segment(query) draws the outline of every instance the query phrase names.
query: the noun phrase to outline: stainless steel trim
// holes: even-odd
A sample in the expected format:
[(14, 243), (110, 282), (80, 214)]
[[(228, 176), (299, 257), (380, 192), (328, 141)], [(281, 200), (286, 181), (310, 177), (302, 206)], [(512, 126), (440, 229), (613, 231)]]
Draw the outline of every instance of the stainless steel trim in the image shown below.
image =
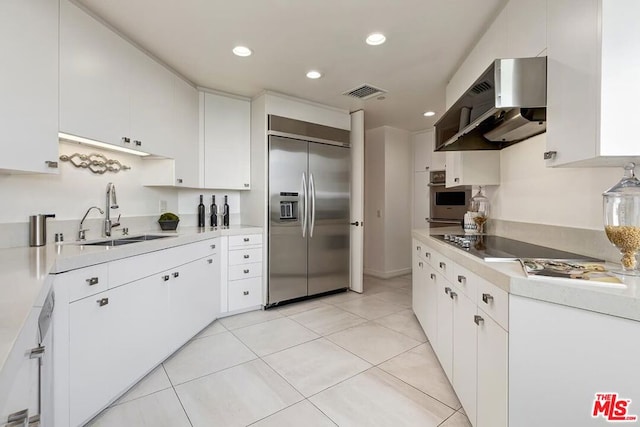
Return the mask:
[(461, 221), (454, 220), (436, 219), (433, 218), (429, 218), (428, 217), (427, 222), (432, 223), (439, 223), (448, 224), (461, 225)]
[(430, 183), (429, 182), (428, 187), (445, 187), (446, 184), (444, 183)]
[(299, 136), (306, 140), (310, 140), (310, 138), (319, 139), (341, 143), (350, 144), (350, 131), (348, 130), (294, 119), (275, 115), (268, 115), (268, 131), (273, 132), (281, 132)]
[(308, 213), (308, 195), (306, 181), (306, 174), (304, 171), (302, 174), (303, 202), (304, 200), (303, 211), (303, 220), (301, 225), (302, 231), (302, 237), (305, 238), (306, 236), (307, 221)]
[(311, 221), (310, 228), (309, 237), (312, 238), (315, 225), (316, 209), (316, 198), (314, 181), (313, 177), (313, 173), (310, 173), (309, 178), (309, 192), (311, 195)]
[(270, 135), (299, 140), (330, 145), (339, 146), (343, 147), (350, 148), (350, 144), (348, 143), (319, 138), (312, 137), (294, 134), (276, 131), (271, 130), (266, 133)]

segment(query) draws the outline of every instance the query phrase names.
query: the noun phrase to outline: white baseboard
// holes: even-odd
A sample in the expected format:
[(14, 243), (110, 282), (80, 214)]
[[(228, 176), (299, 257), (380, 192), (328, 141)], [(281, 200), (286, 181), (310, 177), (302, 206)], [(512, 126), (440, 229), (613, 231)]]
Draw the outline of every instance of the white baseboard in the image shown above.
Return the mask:
[(387, 279), (400, 276), (406, 275), (411, 273), (412, 269), (408, 268), (401, 269), (388, 271), (381, 271), (370, 269), (364, 268), (364, 274), (383, 279)]

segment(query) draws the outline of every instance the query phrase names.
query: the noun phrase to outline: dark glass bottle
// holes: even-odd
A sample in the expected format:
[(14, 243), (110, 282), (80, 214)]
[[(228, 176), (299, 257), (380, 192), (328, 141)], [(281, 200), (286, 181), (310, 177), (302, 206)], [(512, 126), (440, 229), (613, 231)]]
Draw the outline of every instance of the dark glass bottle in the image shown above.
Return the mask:
[(200, 195), (200, 202), (198, 206), (198, 226), (200, 227), (204, 227), (205, 225), (205, 207), (203, 201), (203, 195)]
[(224, 227), (228, 227), (229, 225), (229, 212), (228, 197), (229, 196), (225, 195), (224, 207), (223, 216), (223, 225)]
[(215, 195), (213, 195), (212, 198), (212, 203), (210, 207), (210, 226), (213, 227), (217, 227), (217, 206), (215, 200)]

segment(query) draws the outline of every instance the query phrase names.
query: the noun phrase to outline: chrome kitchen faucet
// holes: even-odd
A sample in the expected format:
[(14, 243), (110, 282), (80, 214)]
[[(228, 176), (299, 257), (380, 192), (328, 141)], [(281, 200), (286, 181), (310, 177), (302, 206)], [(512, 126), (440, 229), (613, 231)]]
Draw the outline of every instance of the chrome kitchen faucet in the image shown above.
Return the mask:
[(86, 240), (86, 231), (88, 231), (88, 229), (83, 229), (83, 224), (90, 211), (93, 209), (97, 209), (100, 213), (100, 214), (104, 214), (103, 210), (96, 206), (91, 206), (86, 212), (80, 221), (78, 233), (77, 240), (80, 241)]
[(110, 210), (119, 208), (117, 201), (115, 189), (115, 185), (112, 183), (108, 183), (106, 193), (105, 216), (103, 231), (104, 237), (110, 237), (111, 235), (112, 228), (120, 226), (119, 220), (121, 215), (118, 216), (118, 220), (113, 224), (110, 217)]

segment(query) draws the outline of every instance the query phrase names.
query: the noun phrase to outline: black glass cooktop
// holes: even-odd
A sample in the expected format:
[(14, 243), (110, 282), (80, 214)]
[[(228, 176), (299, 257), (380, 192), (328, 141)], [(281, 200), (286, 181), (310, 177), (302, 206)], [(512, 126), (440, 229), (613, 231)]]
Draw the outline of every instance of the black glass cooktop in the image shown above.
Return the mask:
[(486, 261), (491, 262), (511, 261), (520, 258), (526, 258), (549, 259), (583, 261), (595, 262), (600, 260), (577, 254), (506, 238), (498, 236), (488, 235), (462, 235), (447, 234), (443, 235), (432, 235), (432, 237), (454, 246)]

